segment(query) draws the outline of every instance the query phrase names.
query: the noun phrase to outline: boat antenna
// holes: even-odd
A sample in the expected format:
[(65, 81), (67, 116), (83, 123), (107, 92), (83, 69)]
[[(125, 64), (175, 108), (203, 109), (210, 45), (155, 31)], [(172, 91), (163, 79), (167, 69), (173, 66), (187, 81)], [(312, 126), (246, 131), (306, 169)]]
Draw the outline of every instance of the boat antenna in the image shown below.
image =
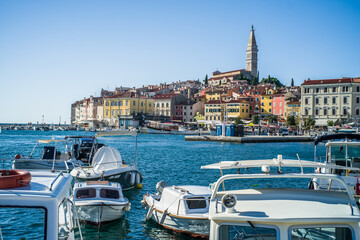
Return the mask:
[(296, 154), (297, 156), (300, 164), (301, 170), (301, 174), (303, 174), (303, 168), (301, 160), (298, 153)]

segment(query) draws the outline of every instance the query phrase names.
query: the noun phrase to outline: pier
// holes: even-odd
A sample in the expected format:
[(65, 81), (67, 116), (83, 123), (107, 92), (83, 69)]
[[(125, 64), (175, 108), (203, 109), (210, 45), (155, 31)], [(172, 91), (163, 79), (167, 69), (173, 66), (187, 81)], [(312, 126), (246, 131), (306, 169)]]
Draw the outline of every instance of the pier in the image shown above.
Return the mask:
[(259, 143), (278, 142), (312, 142), (314, 141), (314, 137), (308, 136), (252, 136), (240, 137), (220, 136), (185, 136), (185, 140), (188, 141), (210, 141), (225, 142), (246, 143)]

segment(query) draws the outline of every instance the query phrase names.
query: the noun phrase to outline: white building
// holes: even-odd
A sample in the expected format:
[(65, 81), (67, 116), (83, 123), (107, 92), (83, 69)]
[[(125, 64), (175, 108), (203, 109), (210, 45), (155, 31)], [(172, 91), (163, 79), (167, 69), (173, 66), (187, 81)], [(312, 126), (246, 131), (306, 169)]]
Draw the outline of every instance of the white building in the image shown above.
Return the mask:
[(333, 121), (340, 120), (354, 121), (358, 122), (360, 119), (360, 78), (342, 78), (340, 79), (312, 80), (308, 79), (301, 86), (301, 91), (302, 95), (301, 100), (301, 118), (311, 118), (315, 120), (315, 126), (326, 126), (329, 120)]

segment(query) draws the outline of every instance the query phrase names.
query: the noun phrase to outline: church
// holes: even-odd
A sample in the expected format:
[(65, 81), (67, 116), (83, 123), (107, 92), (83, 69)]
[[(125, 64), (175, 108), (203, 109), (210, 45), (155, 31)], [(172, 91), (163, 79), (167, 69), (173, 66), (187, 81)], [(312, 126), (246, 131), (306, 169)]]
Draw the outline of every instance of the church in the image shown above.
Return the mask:
[(258, 58), (257, 59), (258, 48), (256, 43), (254, 31), (254, 27), (252, 25), (249, 40), (246, 51), (246, 69), (242, 69), (225, 72), (216, 71), (212, 73), (212, 77), (208, 80), (208, 85), (211, 86), (216, 86), (235, 80), (239, 80), (240, 76), (244, 76), (243, 77), (251, 80), (257, 77), (258, 70), (257, 66)]

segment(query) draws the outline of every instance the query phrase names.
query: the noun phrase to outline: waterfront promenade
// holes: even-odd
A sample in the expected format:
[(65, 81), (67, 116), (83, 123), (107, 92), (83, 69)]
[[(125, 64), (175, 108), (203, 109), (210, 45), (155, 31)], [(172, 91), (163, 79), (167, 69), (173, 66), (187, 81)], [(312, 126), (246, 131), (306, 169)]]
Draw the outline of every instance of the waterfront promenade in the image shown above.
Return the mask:
[(251, 136), (241, 137), (221, 136), (185, 136), (185, 140), (188, 141), (211, 141), (226, 142), (247, 143), (259, 143), (278, 142), (309, 142), (314, 141), (314, 137), (308, 136)]

